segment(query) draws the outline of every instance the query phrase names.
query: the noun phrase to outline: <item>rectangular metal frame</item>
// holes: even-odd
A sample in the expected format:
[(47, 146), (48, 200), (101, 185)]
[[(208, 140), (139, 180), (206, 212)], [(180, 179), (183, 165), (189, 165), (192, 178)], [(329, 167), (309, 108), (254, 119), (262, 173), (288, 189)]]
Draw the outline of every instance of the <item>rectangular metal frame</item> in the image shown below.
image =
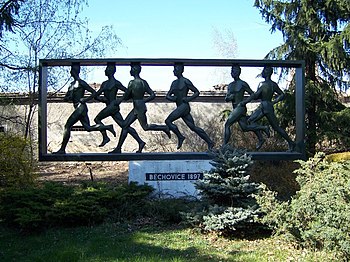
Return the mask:
[(47, 153), (47, 87), (48, 67), (57, 66), (70, 66), (74, 63), (80, 63), (81, 66), (104, 66), (109, 62), (113, 62), (117, 65), (129, 65), (133, 62), (139, 62), (143, 66), (172, 66), (176, 63), (182, 63), (186, 66), (199, 66), (230, 67), (234, 64), (238, 64), (243, 67), (262, 67), (266, 66), (277, 67), (295, 68), (296, 72), (295, 106), (296, 110), (296, 152), (247, 152), (256, 160), (286, 160), (305, 159), (305, 145), (304, 141), (305, 133), (305, 61), (266, 60), (250, 60), (228, 59), (179, 59), (163, 58), (157, 59), (135, 58), (111, 58), (109, 59), (41, 59), (39, 69), (39, 115), (38, 119), (39, 137), (39, 161), (121, 161), (144, 160), (178, 160), (201, 159), (210, 159), (209, 153), (183, 152), (166, 153), (162, 152), (148, 153), (127, 153), (117, 154), (97, 153), (53, 154)]

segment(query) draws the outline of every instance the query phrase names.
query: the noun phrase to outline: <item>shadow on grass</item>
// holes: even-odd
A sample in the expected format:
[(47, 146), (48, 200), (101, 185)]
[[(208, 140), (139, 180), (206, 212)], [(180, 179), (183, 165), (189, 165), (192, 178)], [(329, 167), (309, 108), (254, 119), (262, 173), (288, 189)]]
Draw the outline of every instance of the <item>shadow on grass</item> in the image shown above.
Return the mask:
[(23, 236), (19, 232), (8, 229), (0, 225), (0, 261), (101, 261), (231, 261), (236, 258), (241, 258), (247, 252), (234, 251), (230, 253), (229, 258), (221, 256), (219, 251), (214, 248), (206, 238), (193, 236), (189, 230), (182, 228), (174, 229), (154, 228), (150, 227), (142, 228), (136, 230), (127, 225), (121, 225), (106, 224), (96, 227), (84, 227), (68, 229), (53, 229), (39, 235)]

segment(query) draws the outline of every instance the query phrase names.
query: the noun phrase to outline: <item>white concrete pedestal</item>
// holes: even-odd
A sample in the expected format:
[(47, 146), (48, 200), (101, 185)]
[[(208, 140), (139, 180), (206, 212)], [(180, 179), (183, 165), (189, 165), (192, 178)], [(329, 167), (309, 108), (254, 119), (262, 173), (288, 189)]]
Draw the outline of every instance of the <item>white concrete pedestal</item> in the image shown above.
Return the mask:
[(129, 161), (129, 182), (136, 182), (141, 185), (146, 184), (152, 186), (155, 190), (155, 196), (162, 198), (167, 198), (172, 197), (176, 198), (185, 197), (191, 197), (198, 198), (198, 193), (194, 185), (194, 182), (199, 179), (203, 178), (203, 171), (209, 171), (212, 167), (209, 160), (164, 160), (162, 161)]

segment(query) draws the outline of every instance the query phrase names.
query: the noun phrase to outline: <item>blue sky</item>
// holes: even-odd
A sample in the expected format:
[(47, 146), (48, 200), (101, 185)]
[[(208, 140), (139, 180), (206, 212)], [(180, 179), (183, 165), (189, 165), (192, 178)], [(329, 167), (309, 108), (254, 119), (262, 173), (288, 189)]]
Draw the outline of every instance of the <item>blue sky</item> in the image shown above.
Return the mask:
[[(257, 9), (253, 7), (254, 0), (178, 0), (174, 1), (160, 0), (135, 0), (131, 1), (89, 0), (89, 6), (84, 9), (83, 15), (88, 17), (90, 28), (97, 33), (103, 25), (113, 25), (117, 34), (121, 39), (124, 46), (112, 57), (149, 58), (226, 58), (219, 55), (214, 47), (213, 33), (215, 28), (222, 32), (229, 30), (233, 33), (237, 43), (237, 52), (234, 58), (243, 59), (261, 59), (273, 48), (282, 43), (283, 39), (279, 32), (271, 34), (269, 25), (263, 21)], [(227, 83), (231, 81), (229, 74), (230, 68), (224, 68), (223, 76), (217, 76), (217, 69), (209, 69), (205, 72), (199, 68), (185, 68), (184, 76), (188, 77), (201, 90), (208, 90), (219, 81)], [(167, 89), (174, 78), (171, 68), (143, 68), (141, 76), (148, 81), (153, 89)], [(252, 89), (256, 89), (256, 84), (262, 79), (255, 79), (256, 74), (261, 69), (242, 68), (242, 77), (248, 78)], [(129, 68), (120, 68), (115, 75), (125, 86), (130, 79)], [(104, 79), (103, 70), (91, 76), (98, 82)]]

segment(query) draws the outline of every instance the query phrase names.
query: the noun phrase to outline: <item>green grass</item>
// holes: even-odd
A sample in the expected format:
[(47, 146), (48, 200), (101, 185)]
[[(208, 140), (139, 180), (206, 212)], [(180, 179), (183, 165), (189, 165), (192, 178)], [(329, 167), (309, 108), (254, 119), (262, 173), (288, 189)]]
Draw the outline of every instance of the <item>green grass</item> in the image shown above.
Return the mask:
[(22, 235), (17, 231), (12, 230), (0, 225), (0, 261), (43, 261), (48, 262), (53, 261), (57, 262), (82, 261), (86, 262), (119, 261), (170, 261), (174, 262), (187, 261), (287, 261), (329, 261), (334, 259), (331, 254), (296, 249), (290, 244), (280, 239), (270, 238), (255, 240), (231, 240), (212, 235), (204, 235), (192, 229), (175, 227), (160, 227), (150, 226), (152, 221), (145, 225), (131, 224), (118, 224), (106, 223), (102, 225), (91, 227), (81, 227), (66, 229), (51, 229), (43, 233), (35, 235)]

